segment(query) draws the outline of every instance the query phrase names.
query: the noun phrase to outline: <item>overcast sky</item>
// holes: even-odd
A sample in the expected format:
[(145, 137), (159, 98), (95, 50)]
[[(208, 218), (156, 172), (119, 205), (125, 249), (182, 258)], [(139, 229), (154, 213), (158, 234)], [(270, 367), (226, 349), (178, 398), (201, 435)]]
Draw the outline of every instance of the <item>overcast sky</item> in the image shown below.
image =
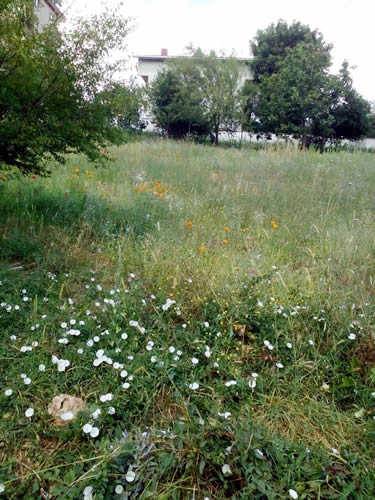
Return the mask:
[[(270, 0), (264, 1), (256, 0), (124, 0), (124, 5), (120, 10), (123, 15), (135, 17), (135, 30), (129, 37), (129, 51), (135, 55), (139, 54), (158, 55), (161, 48), (167, 48), (169, 55), (178, 55), (184, 53), (184, 48), (190, 42), (207, 50), (212, 49), (231, 52), (233, 48), (238, 56), (250, 56), (249, 41), (254, 37), (258, 29), (263, 29), (273, 22), (283, 19), (289, 22), (299, 21), (321, 31), (326, 41), (333, 44), (333, 71), (337, 72), (343, 60), (347, 59), (351, 65), (357, 67), (352, 72), (355, 88), (367, 99), (375, 101), (375, 66), (374, 61), (375, 39), (375, 0)], [(64, 6), (72, 5), (65, 14), (73, 16), (77, 13), (89, 14), (100, 11), (105, 5), (109, 6), (116, 2), (109, 0), (64, 0)]]

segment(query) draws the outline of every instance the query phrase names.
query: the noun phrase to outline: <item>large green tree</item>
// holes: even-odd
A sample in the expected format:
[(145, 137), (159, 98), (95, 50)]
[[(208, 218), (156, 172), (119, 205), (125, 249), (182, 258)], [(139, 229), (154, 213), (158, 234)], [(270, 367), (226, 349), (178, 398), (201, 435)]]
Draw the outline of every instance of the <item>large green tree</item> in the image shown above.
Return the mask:
[(44, 159), (51, 157), (63, 162), (66, 150), (85, 153), (91, 160), (97, 160), (107, 145), (120, 142), (121, 138), (120, 130), (114, 126), (111, 110), (108, 106), (108, 100), (103, 99), (103, 90), (112, 88), (115, 73), (120, 69), (120, 63), (113, 62), (110, 56), (112, 49), (126, 49), (125, 40), (130, 28), (129, 20), (120, 18), (112, 11), (107, 10), (102, 14), (86, 19), (77, 19), (74, 26), (69, 32), (59, 33), (54, 24), (40, 33), (36, 30), (36, 20), (33, 16), (33, 0), (0, 1), (0, 162), (16, 166), (25, 171), (43, 172), (45, 165)]
[(277, 25), (272, 25), (264, 31), (260, 31), (251, 45), (254, 55), (253, 67), (255, 79), (253, 84), (248, 87), (245, 99), (245, 110), (247, 114), (246, 126), (248, 130), (260, 134), (275, 134), (282, 137), (292, 137), (299, 140), (302, 147), (308, 147), (313, 143), (322, 150), (327, 142), (336, 143), (344, 139), (357, 140), (365, 135), (368, 128), (369, 105), (353, 88), (348, 65), (344, 63), (338, 76), (329, 73), (331, 62), (330, 52), (331, 46), (325, 43), (321, 34), (299, 23), (294, 23), (289, 26), (281, 20)]
[(316, 30), (311, 30), (309, 26), (296, 22), (290, 24), (280, 19), (277, 24), (272, 24), (263, 30), (258, 30), (254, 39), (250, 41), (250, 47), (253, 58), (252, 65), (253, 74), (255, 82), (259, 82), (262, 77), (271, 75), (278, 72), (282, 63), (289, 52), (302, 43), (310, 46), (315, 50), (326, 53), (328, 58), (332, 47), (325, 42), (321, 33)]

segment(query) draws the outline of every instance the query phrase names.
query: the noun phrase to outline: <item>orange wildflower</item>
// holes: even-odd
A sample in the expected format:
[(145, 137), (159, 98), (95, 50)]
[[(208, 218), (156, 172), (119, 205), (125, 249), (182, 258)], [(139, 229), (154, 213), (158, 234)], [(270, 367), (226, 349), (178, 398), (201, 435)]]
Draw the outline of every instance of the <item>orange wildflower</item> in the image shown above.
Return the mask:
[(136, 187), (136, 192), (144, 191), (147, 187), (147, 185), (143, 183)]
[(224, 245), (228, 244), (228, 239), (224, 239), (223, 242), (223, 244), (226, 244)]
[(204, 252), (206, 249), (206, 247), (202, 245), (202, 247), (201, 245), (198, 249), (199, 252)]
[(225, 226), (225, 228), (224, 228), (226, 232), (229, 232), (230, 231), (230, 227), (229, 226)]
[(274, 229), (278, 228), (278, 224), (273, 220), (271, 220), (271, 224)]
[(187, 221), (186, 223), (186, 227), (191, 228), (193, 224), (192, 221)]

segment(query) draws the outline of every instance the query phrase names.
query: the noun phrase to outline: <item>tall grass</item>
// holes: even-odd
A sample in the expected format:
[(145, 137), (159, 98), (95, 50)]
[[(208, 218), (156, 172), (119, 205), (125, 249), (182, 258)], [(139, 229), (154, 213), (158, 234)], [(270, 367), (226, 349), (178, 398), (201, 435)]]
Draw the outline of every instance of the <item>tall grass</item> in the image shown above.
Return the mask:
[[(374, 288), (374, 155), (358, 152), (320, 153), (291, 150), (233, 150), (164, 141), (150, 141), (117, 148), (108, 167), (92, 169), (82, 157), (73, 155), (47, 179), (5, 179), (0, 182), (0, 349), (3, 390), (0, 397), (2, 440), (0, 480), (9, 498), (45, 498), (46, 492), (57, 498), (79, 498), (85, 488), (92, 485), (94, 498), (112, 498), (121, 483), (124, 498), (288, 498), (290, 488), (303, 498), (371, 498), (375, 491), (372, 440), (374, 435), (375, 395)], [(60, 392), (82, 397), (88, 403), (88, 411), (66, 426), (56, 426), (46, 409), (52, 398)], [(126, 389), (117, 369), (91, 366), (98, 348), (125, 367), (133, 378)], [(83, 321), (78, 338), (69, 336), (60, 324)], [(107, 415), (99, 395), (112, 393), (115, 416)], [(100, 428), (99, 437), (89, 438), (81, 429), (88, 421)], [(51, 362), (52, 354), (71, 363), (62, 373)], [(32, 419), (23, 415), (28, 406), (36, 410)], [(97, 407), (103, 408), (98, 420), (90, 415)], [(33, 381), (25, 385), (21, 372)], [(129, 471), (135, 471), (135, 481), (129, 481)], [(125, 342), (119, 336), (126, 331), (129, 339)], [(37, 342), (32, 351), (21, 349)], [(37, 369), (42, 362), (47, 371)]]

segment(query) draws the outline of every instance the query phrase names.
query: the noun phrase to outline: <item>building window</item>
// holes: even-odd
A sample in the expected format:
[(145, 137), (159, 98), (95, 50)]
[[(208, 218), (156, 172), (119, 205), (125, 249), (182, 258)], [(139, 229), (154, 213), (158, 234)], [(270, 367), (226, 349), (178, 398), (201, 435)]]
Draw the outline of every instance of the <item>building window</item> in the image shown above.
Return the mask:
[(149, 79), (148, 75), (141, 75), (141, 76), (144, 81), (147, 86), (148, 84)]
[(39, 8), (40, 6), (40, 0), (34, 0), (34, 2), (35, 8)]

